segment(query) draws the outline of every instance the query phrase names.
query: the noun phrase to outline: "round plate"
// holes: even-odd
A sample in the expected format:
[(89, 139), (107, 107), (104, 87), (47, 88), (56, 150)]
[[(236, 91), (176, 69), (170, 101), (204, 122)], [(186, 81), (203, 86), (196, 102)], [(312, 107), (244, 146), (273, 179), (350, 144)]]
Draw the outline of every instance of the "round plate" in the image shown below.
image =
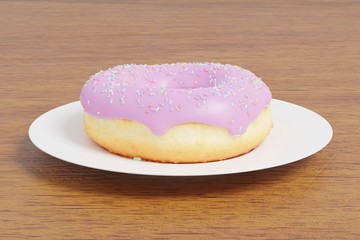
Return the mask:
[(280, 100), (273, 99), (271, 104), (274, 126), (269, 135), (261, 145), (251, 152), (241, 156), (226, 160), (207, 163), (185, 164), (172, 164), (138, 161), (112, 154), (95, 144), (84, 132), (83, 119), (83, 109), (79, 102), (75, 102), (58, 107), (42, 115), (33, 122), (29, 130), (30, 139), (37, 147), (46, 153), (62, 160), (87, 167), (116, 172), (148, 175), (171, 176), (189, 176), (216, 175), (245, 172), (270, 168), (290, 163), (307, 157), (317, 152), (326, 146), (332, 138), (332, 129), (329, 123), (322, 117), (314, 112), (300, 106)]

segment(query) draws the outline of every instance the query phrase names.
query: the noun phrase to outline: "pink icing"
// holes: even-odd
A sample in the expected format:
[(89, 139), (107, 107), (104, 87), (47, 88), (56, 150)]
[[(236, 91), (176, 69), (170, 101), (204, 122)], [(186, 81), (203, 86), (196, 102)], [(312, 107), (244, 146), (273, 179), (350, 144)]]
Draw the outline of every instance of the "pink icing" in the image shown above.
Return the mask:
[(170, 128), (176, 125), (186, 123), (202, 123), (225, 128), (233, 135), (239, 135), (245, 132), (248, 126), (271, 101), (271, 93), (268, 87), (257, 77), (251, 72), (240, 67), (228, 64), (208, 63), (177, 63), (173, 64), (149, 65), (135, 65), (135, 64), (116, 66), (105, 71), (101, 71), (92, 76), (86, 83), (81, 92), (80, 100), (85, 111), (97, 118), (108, 119), (122, 118), (139, 122), (145, 124), (155, 135), (162, 135)]

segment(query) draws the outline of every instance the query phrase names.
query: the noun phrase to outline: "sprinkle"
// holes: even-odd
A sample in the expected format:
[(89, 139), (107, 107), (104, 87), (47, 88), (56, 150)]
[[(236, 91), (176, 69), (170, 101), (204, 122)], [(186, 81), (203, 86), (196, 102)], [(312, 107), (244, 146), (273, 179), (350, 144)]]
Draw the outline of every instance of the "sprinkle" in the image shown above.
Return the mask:
[(217, 88), (221, 89), (225, 87), (225, 82), (223, 82), (219, 84), (218, 83)]
[(183, 70), (180, 71), (180, 73), (186, 72), (188, 69), (187, 67), (183, 67)]
[(257, 97), (255, 100), (250, 100), (250, 101), (253, 105), (257, 105), (258, 101)]
[(163, 93), (165, 90), (165, 88), (164, 87), (160, 87), (159, 93)]
[(239, 104), (242, 110), (246, 110), (248, 106), (247, 103), (243, 102), (240, 98), (239, 103)]
[(243, 128), (243, 126), (240, 126), (238, 131), (241, 133)]
[(100, 112), (95, 113), (98, 115), (100, 115)]
[(87, 100), (87, 104), (89, 107), (90, 104), (90, 100)]
[(214, 85), (216, 85), (217, 80), (215, 79), (217, 78), (212, 78), (211, 80), (210, 78), (210, 83)]
[(133, 157), (133, 160), (137, 161), (141, 161), (142, 160), (141, 157)]
[(138, 90), (140, 89), (136, 89), (135, 92), (138, 96), (142, 96), (140, 91)]
[(110, 99), (110, 104), (114, 103), (113, 102), (113, 98)]
[(156, 113), (157, 112), (160, 110), (160, 106), (157, 107), (153, 109)]
[(258, 88), (259, 84), (261, 84), (261, 79), (257, 78), (253, 80), (252, 83), (255, 88)]
[(123, 97), (120, 97), (120, 100), (121, 104), (125, 104), (125, 96), (121, 96)]

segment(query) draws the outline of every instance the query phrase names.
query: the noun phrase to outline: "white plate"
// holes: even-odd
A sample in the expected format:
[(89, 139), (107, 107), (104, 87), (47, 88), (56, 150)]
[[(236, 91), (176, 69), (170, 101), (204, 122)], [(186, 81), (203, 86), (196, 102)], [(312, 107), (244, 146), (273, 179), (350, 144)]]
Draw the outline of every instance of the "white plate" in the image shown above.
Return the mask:
[(38, 148), (50, 155), (68, 162), (92, 168), (116, 172), (149, 175), (174, 176), (189, 176), (216, 175), (245, 172), (270, 168), (290, 163), (307, 157), (317, 152), (326, 146), (332, 138), (332, 129), (329, 123), (321, 116), (303, 107), (283, 101), (272, 99), (272, 110), (274, 126), (270, 134), (258, 148), (245, 155), (227, 160), (208, 163), (190, 164), (172, 164), (137, 161), (112, 154), (95, 144), (86, 134), (83, 129), (83, 110), (79, 102), (75, 102), (58, 107), (42, 115), (33, 122), (29, 130), (30, 139)]

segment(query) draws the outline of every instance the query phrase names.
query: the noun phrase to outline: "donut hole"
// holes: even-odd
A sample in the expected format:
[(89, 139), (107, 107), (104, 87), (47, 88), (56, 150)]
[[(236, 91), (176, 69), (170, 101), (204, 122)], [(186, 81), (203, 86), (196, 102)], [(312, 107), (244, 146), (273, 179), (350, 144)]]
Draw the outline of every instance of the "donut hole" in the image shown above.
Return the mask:
[(174, 78), (165, 77), (163, 78), (158, 78), (155, 84), (157, 86), (159, 86), (163, 88), (172, 89), (189, 89), (204, 88), (208, 88), (214, 86), (214, 84), (212, 84), (205, 78), (194, 78), (182, 76)]
[(226, 74), (223, 69), (216, 69), (213, 67), (208, 65), (182, 64), (175, 64), (170, 66), (165, 69), (160, 65), (155, 65), (150, 69), (145, 67), (137, 70), (140, 72), (138, 80), (139, 84), (143, 85), (150, 84), (164, 88), (169, 89), (185, 89), (208, 88), (212, 87), (222, 82), (225, 82), (226, 78)]

